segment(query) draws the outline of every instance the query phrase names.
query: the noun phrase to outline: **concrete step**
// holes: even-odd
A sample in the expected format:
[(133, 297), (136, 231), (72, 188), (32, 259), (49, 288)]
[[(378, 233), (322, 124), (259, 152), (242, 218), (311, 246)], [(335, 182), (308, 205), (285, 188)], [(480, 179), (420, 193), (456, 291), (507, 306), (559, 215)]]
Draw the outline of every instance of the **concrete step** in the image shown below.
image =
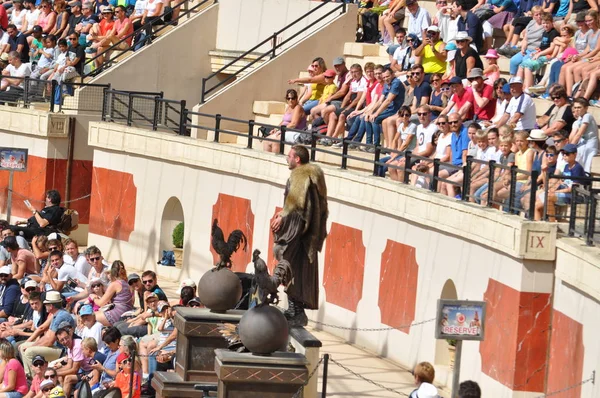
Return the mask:
[(255, 114), (255, 122), (258, 123), (268, 124), (269, 125), (276, 126), (280, 125), (283, 119), (283, 113), (281, 114), (275, 114), (265, 115)]
[(259, 115), (268, 116), (272, 114), (284, 114), (286, 106), (285, 102), (277, 101), (255, 101), (253, 104), (253, 110), (252, 110), (255, 115)]
[[(245, 52), (239, 51), (221, 50), (217, 49), (209, 52), (209, 56), (211, 57), (211, 67), (213, 72), (216, 72), (223, 67), (233, 61)], [(241, 59), (238, 60), (233, 64), (221, 73), (231, 74), (238, 73), (239, 70), (248, 65), (260, 57), (261, 53), (251, 53), (246, 55)], [(250, 72), (261, 65), (269, 59), (268, 57), (264, 57), (264, 58), (250, 66), (241, 73), (242, 76)]]

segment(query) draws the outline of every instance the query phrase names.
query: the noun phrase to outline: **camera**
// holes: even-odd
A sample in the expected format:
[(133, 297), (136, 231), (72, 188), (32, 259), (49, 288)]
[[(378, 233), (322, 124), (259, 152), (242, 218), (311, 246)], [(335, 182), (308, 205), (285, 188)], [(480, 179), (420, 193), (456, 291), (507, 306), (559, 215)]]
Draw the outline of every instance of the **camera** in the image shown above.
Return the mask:
[(72, 278), (68, 278), (67, 281), (67, 285), (72, 288), (74, 289), (75, 288), (78, 286), (77, 282), (73, 279)]

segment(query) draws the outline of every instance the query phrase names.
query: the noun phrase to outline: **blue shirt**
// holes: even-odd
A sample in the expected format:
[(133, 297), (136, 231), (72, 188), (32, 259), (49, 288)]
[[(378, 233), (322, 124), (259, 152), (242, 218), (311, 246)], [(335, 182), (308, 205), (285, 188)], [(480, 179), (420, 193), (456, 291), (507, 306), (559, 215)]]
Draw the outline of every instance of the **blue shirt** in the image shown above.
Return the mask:
[(395, 98), (390, 103), (386, 109), (386, 111), (397, 112), (402, 105), (404, 101), (405, 93), (405, 88), (403, 83), (398, 79), (394, 78), (390, 85), (385, 85), (382, 93), (386, 99), (388, 94), (394, 94)]
[[(575, 177), (585, 177), (585, 172), (583, 168), (580, 164), (576, 162), (571, 169), (567, 163), (565, 166), (562, 174), (565, 176)], [(566, 179), (565, 178), (564, 183), (570, 187), (575, 182), (571, 179)], [(576, 178), (572, 179), (576, 180)]]
[(481, 51), (483, 46), (483, 29), (482, 24), (479, 18), (472, 12), (468, 11), (466, 18), (459, 16), (457, 24), (458, 31), (467, 31), (468, 35), (473, 39), (473, 42), (477, 48), (478, 51)]
[[(116, 360), (119, 353), (119, 349), (114, 352), (109, 351), (105, 360), (103, 364), (104, 368), (105, 368), (112, 371), (116, 370)], [(100, 381), (102, 383), (106, 381), (111, 381), (115, 379), (110, 376), (104, 371), (103, 372)]]
[(462, 166), (462, 161), (463, 151), (467, 150), (469, 142), (470, 141), (467, 133), (467, 129), (462, 126), (461, 129), (460, 134), (452, 133), (451, 146), (451, 150), (452, 164), (456, 166)]
[(4, 285), (2, 291), (0, 291), (0, 310), (3, 310), (7, 316), (11, 316), (13, 312), (13, 308), (15, 301), (19, 300), (20, 292), (20, 286), (17, 280), (13, 278), (8, 281), (6, 285)]
[(74, 329), (76, 325), (75, 321), (71, 315), (66, 310), (62, 309), (59, 309), (54, 315), (50, 326), (50, 330), (56, 333), (56, 332), (59, 328), (59, 325), (63, 322), (68, 322)]
[[(563, 17), (567, 15), (569, 7), (570, 1), (568, 0), (560, 0), (560, 4), (558, 8), (558, 9), (554, 15), (557, 17)], [(555, 8), (556, 10), (556, 5)]]
[(497, 7), (505, 7), (503, 11), (511, 12), (515, 12), (517, 11), (517, 7), (513, 0), (490, 0), (490, 4)]

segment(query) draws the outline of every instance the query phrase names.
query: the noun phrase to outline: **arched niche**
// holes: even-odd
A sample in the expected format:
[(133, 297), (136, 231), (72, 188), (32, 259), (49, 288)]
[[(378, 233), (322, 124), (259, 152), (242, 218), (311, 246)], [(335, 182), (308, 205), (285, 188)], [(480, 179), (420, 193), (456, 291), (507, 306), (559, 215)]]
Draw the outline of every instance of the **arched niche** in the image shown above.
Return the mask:
[(167, 201), (164, 207), (161, 220), (159, 252), (158, 255), (158, 259), (162, 259), (162, 250), (173, 250), (174, 248), (172, 237), (173, 230), (179, 223), (184, 222), (184, 214), (182, 205), (179, 199), (175, 197), (171, 197)]
[[(450, 356), (448, 346), (449, 346), (448, 342), (444, 339), (436, 339), (435, 361), (435, 365), (450, 366)], [(440, 298), (454, 300), (458, 299), (457, 294), (456, 287), (454, 283), (451, 279), (448, 279), (443, 286)]]

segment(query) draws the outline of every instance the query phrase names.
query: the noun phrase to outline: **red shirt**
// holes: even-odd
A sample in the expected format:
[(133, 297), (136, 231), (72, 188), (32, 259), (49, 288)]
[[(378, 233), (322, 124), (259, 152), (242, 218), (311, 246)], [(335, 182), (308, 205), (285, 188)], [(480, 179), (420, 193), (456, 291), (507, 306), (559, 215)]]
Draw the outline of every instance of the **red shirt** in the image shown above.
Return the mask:
[(8, 24), (8, 16), (5, 8), (4, 7), (0, 7), (1, 8), (3, 8), (0, 11), (0, 25), (4, 31), (6, 31)]
[(113, 28), (115, 23), (113, 20), (109, 21), (107, 19), (103, 19), (99, 24), (100, 31), (100, 35), (102, 36), (106, 36), (108, 32), (110, 32)]
[(478, 92), (482, 98), (486, 98), (489, 100), (487, 104), (484, 108), (480, 108), (475, 101), (473, 102), (475, 115), (481, 120), (491, 120), (494, 115), (495, 115), (496, 101), (493, 97), (493, 93), (494, 91), (493, 87), (487, 84), (483, 84), (483, 88), (482, 92)]
[[(116, 19), (114, 23), (114, 26), (116, 30), (116, 34), (118, 35), (120, 31), (125, 24), (129, 23), (129, 27), (127, 31), (122, 38), (126, 37), (132, 34), (134, 30), (133, 28), (133, 24), (131, 24), (129, 19), (124, 17), (123, 21)], [(126, 41), (126, 43), (130, 46), (131, 46), (133, 38), (133, 36), (130, 36)]]
[[(471, 87), (467, 87), (464, 91), (460, 97), (457, 93), (453, 95), (451, 100), (455, 103), (457, 111), (461, 109), (466, 102), (470, 102), (473, 105), (475, 103)], [(474, 109), (472, 105), (463, 119), (466, 120), (472, 120), (474, 113)]]
[(369, 105), (371, 102), (372, 91), (374, 90), (378, 83), (376, 79), (373, 80), (368, 82), (367, 88), (366, 99), (366, 105)]

